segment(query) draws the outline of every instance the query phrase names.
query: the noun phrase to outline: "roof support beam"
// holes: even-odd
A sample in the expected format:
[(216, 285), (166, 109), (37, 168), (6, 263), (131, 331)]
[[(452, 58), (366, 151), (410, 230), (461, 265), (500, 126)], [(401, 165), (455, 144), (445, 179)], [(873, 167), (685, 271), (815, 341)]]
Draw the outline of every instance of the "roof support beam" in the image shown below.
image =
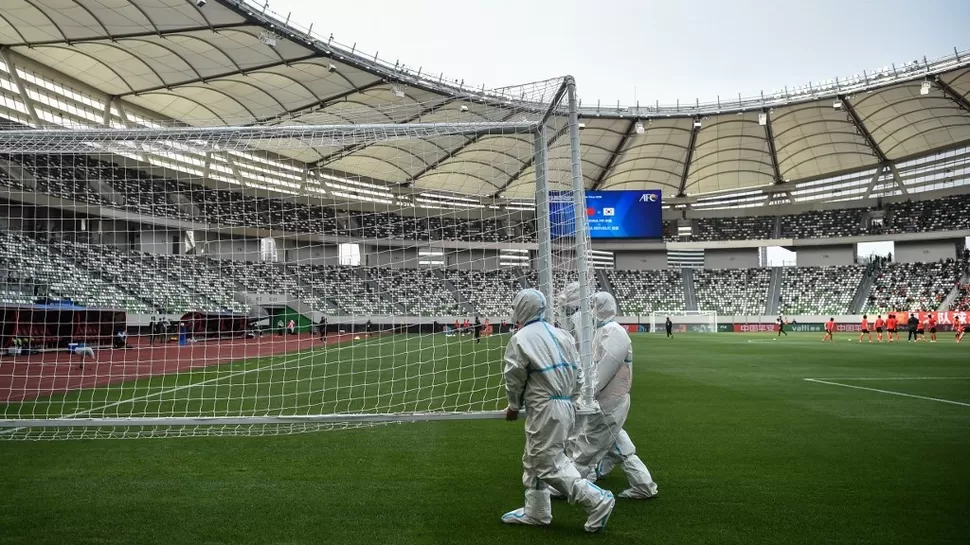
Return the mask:
[(873, 191), (878, 183), (878, 181), (885, 171), (886, 165), (881, 163), (877, 168), (873, 175), (868, 184), (863, 199), (869, 199)]
[(701, 121), (699, 117), (692, 118), (692, 124), (690, 137), (687, 150), (687, 153), (681, 178), (681, 183), (677, 195), (679, 197), (685, 197), (686, 195), (685, 191), (693, 154), (695, 148), (697, 135), (702, 128), (696, 125)]
[(770, 111), (766, 108), (762, 113), (765, 117), (765, 122), (764, 129), (773, 171), (774, 180), (776, 184), (784, 183), (781, 174), (773, 136), (773, 131), (771, 125)]
[(241, 186), (245, 188), (249, 186), (248, 185), (230, 154), (227, 152), (222, 155), (227, 162), (234, 177)]
[(194, 32), (211, 31), (216, 32), (219, 30), (231, 28), (242, 28), (253, 25), (247, 22), (242, 24), (238, 23), (210, 25), (182, 28), (164, 29), (156, 29), (145, 31), (117, 34), (106, 37), (102, 37), (76, 40), (59, 39), (43, 41), (29, 42), (24, 42), (13, 44), (9, 44), (9, 47), (26, 47), (31, 48), (51, 45), (93, 43), (110, 42), (130, 38), (164, 37), (170, 35), (188, 34)]
[(104, 105), (102, 122), (105, 127), (110, 128), (111, 126), (111, 112), (112, 102), (114, 98), (108, 95), (105, 100)]
[(33, 101), (28, 94), (24, 85), (19, 75), (16, 64), (12, 58), (9, 48), (4, 47), (0, 49), (0, 55), (7, 67), (8, 72), (14, 83), (32, 121), (39, 127), (46, 125), (39, 117), (34, 106)]
[[(354, 144), (324, 156), (319, 160), (309, 165), (312, 168), (320, 168), (351, 153), (355, 152), (374, 143), (375, 142), (363, 142)], [(408, 124), (419, 120), (423, 117), (459, 99), (461, 97), (451, 97), (445, 100), (435, 103), (422, 109), (414, 115), (403, 120), (398, 124)]]
[(332, 104), (355, 94), (358, 94), (386, 83), (383, 79), (378, 79), (370, 83), (335, 94), (318, 101), (317, 100), (285, 111), (278, 115), (268, 116), (258, 118), (254, 124), (258, 125), (274, 120), (278, 120), (301, 113), (312, 113), (313, 110), (318, 110), (323, 109)]
[(210, 81), (237, 75), (244, 75), (249, 73), (312, 59), (319, 56), (315, 54), (308, 55), (288, 60), (280, 60), (262, 64), (244, 69), (227, 71), (209, 76), (203, 77), (199, 76), (190, 79), (163, 85), (130, 91), (118, 96), (137, 96), (141, 94), (164, 90), (170, 90), (182, 86), (197, 83), (206, 83)]
[(938, 76), (934, 80), (943, 92), (945, 96), (957, 104), (962, 109), (967, 112), (970, 112), (970, 101), (965, 97), (955, 90)]
[(592, 186), (591, 190), (595, 191), (599, 189), (611, 173), (621, 154), (624, 150), (629, 140), (636, 132), (637, 124), (643, 124), (637, 117), (631, 123), (627, 131), (621, 139), (618, 145), (609, 159), (608, 162)]
[[(533, 165), (536, 157), (534, 153), (529, 160), (525, 161), (518, 171), (505, 182), (492, 196), (492, 198), (498, 198), (502, 192), (508, 189), (527, 169)], [(546, 150), (561, 137), (568, 132), (569, 124), (564, 124), (552, 137), (547, 140), (546, 145)], [(548, 150), (545, 155), (548, 157)]]
[[(141, 128), (135, 126), (130, 122), (125, 108), (122, 101), (118, 97), (114, 97), (110, 100), (117, 110), (123, 125), (127, 128)], [(141, 151), (141, 146), (137, 146), (138, 151), (137, 155), (142, 162), (149, 165), (151, 164), (147, 153)]]
[[(454, 157), (469, 146), (475, 143), (486, 135), (483, 133), (478, 133), (471, 137), (465, 142), (445, 154), (445, 155), (424, 168), (414, 175), (408, 183), (399, 185), (409, 185), (424, 175), (440, 166), (440, 165)], [(499, 122), (506, 122), (516, 115), (517, 111), (513, 111), (502, 117)]]
[(862, 122), (854, 108), (850, 103), (845, 95), (838, 95), (837, 97), (847, 114), (849, 119), (863, 137), (866, 142), (881, 163), (885, 163), (889, 161), (885, 154), (878, 145), (871, 134)]
[(890, 169), (893, 178), (901, 192), (905, 197), (909, 198), (909, 192), (902, 180), (899, 174), (894, 162), (888, 162), (888, 168)]

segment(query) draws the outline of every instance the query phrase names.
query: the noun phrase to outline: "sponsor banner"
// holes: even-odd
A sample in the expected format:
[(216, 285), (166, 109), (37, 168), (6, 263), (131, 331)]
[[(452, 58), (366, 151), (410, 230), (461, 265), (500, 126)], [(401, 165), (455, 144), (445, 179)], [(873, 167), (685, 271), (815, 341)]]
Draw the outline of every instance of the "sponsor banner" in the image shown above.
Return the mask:
[(952, 326), (958, 317), (961, 324), (966, 324), (970, 313), (962, 311), (897, 311), (895, 313), (900, 323), (900, 329), (907, 328), (906, 322), (910, 314), (915, 314), (921, 323), (931, 316), (935, 317), (939, 327), (946, 326)]
[[(733, 324), (733, 328), (728, 330), (739, 333), (752, 332), (777, 332), (777, 323), (742, 323), (740, 324)], [(820, 323), (794, 323), (785, 325), (786, 332), (824, 332), (824, 324)]]

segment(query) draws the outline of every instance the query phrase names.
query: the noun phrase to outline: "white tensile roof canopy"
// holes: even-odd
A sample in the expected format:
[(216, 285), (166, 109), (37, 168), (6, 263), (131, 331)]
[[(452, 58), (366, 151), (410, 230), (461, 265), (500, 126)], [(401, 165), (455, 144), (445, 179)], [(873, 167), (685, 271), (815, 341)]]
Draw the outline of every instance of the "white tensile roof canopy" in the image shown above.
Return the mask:
[[(0, 7), (0, 35), (4, 67), (44, 74), (103, 103), (106, 118), (119, 112), (189, 125), (310, 124), (505, 121), (516, 113), (499, 104), (470, 102), (458, 84), (403, 71), (319, 39), (260, 13), (260, 9), (243, 3), (211, 0), (201, 9), (194, 0), (5, 0)], [(970, 58), (954, 57), (932, 63), (917, 62), (900, 70), (728, 104), (696, 104), (688, 108), (582, 109), (581, 156), (587, 189), (661, 189), (666, 197), (705, 194), (838, 176), (970, 144)], [(529, 155), (502, 153), (529, 140), (528, 135), (491, 135), (484, 137), (447, 136), (430, 138), (406, 152), (388, 141), (323, 149), (303, 146), (271, 150), (296, 164), (389, 185), (457, 192), (480, 197), (531, 198), (535, 181)], [(0, 88), (13, 101), (16, 90), (7, 85)]]

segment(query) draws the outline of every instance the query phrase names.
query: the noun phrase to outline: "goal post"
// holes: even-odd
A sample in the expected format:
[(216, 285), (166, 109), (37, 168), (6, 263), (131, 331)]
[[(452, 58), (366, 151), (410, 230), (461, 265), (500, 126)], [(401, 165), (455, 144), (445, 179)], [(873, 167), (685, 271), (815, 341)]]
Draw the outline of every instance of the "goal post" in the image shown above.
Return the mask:
[[(0, 235), (0, 266), (21, 271), (0, 296), (5, 324), (0, 343), (0, 385), (0, 440), (281, 434), (345, 429), (409, 421), (498, 418), (506, 405), (502, 363), (514, 293), (533, 286), (547, 295), (550, 322), (558, 294), (568, 282), (578, 281), (584, 302), (593, 295), (574, 81), (563, 78), (492, 91), (418, 100), (396, 91), (388, 104), (366, 109), (340, 108), (339, 116), (324, 109), (304, 120), (256, 126), (176, 126), (110, 109), (109, 122), (0, 130), (0, 194), (5, 218), (55, 218), (44, 230), (26, 219)], [(584, 378), (590, 382), (592, 322), (588, 303), (581, 305), (584, 325), (578, 336)], [(571, 233), (550, 222), (550, 194), (570, 202), (576, 217)]]
[(663, 333), (665, 329), (665, 324), (668, 317), (670, 318), (676, 331), (707, 333), (718, 333), (717, 320), (717, 311), (697, 310), (682, 310), (656, 311), (651, 312), (649, 316), (649, 332), (654, 333)]

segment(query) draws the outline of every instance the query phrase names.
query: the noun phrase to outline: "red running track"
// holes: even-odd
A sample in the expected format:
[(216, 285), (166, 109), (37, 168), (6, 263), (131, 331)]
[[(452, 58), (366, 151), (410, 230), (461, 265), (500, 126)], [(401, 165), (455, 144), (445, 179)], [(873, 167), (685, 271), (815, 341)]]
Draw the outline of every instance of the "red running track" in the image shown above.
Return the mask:
[(58, 351), (26, 356), (0, 356), (0, 404), (35, 399), (69, 391), (106, 385), (253, 358), (258, 358), (322, 347), (353, 338), (350, 334), (339, 335), (331, 334), (325, 341), (314, 335), (302, 334), (295, 336), (267, 335), (261, 338), (251, 339), (238, 338), (190, 344), (182, 347), (174, 343), (150, 346), (147, 339), (130, 339), (130, 349), (102, 349), (96, 351), (97, 361), (85, 360), (83, 369), (79, 368), (81, 358), (66, 351)]

